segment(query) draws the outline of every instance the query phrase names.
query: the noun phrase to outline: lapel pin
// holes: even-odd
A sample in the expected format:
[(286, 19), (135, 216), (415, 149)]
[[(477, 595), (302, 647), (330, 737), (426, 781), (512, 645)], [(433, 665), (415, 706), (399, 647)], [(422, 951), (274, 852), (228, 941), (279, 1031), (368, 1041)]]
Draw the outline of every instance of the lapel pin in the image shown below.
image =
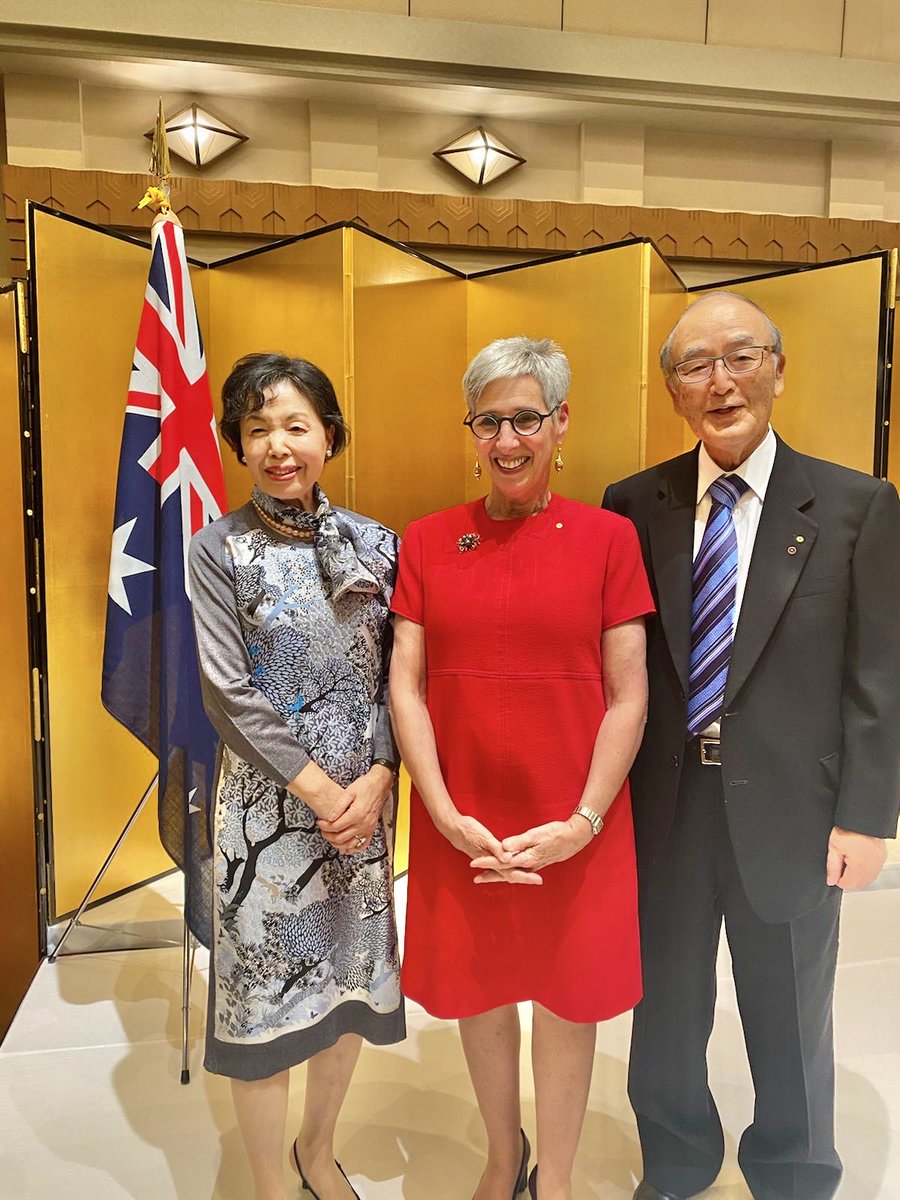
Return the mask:
[(799, 535), (795, 535), (795, 541), (798, 543), (804, 543), (806, 538), (802, 535), (798, 534)]
[(796, 555), (798, 552), (796, 545), (789, 545), (787, 548), (787, 553), (790, 555)]

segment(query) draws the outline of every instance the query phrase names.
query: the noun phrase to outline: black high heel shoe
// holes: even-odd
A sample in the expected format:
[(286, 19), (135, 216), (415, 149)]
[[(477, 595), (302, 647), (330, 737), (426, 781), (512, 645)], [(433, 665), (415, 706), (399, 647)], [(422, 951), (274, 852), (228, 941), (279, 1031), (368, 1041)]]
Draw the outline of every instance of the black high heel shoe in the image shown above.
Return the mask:
[(528, 1189), (531, 1200), (537, 1200), (537, 1174), (538, 1168), (536, 1163), (528, 1179)]
[(520, 1161), (520, 1165), (512, 1195), (512, 1200), (516, 1200), (516, 1197), (525, 1190), (527, 1184), (528, 1172), (528, 1165), (530, 1154), (530, 1145), (524, 1131), (520, 1129), (522, 1141), (522, 1156)]
[[(296, 1139), (291, 1148), (293, 1164), (301, 1180), (302, 1188), (309, 1192), (312, 1200), (322, 1200), (309, 1183), (304, 1174), (297, 1149)], [(339, 1162), (335, 1159), (335, 1164), (350, 1188), (356, 1200), (361, 1200), (358, 1194), (353, 1187)]]

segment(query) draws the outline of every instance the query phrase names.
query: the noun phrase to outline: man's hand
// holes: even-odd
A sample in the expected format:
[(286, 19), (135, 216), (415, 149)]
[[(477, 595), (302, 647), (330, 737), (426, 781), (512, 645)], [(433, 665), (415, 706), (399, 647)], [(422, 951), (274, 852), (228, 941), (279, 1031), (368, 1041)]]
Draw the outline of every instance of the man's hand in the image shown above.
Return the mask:
[(321, 816), (317, 823), (324, 838), (344, 854), (356, 853), (366, 849), (382, 813), (384, 805), (391, 792), (394, 775), (382, 765), (377, 765), (349, 785), (343, 792), (339, 802), (332, 809), (327, 818)]
[(864, 888), (874, 881), (885, 863), (887, 851), (884, 839), (877, 837), (845, 830), (835, 826), (832, 830), (829, 840), (826, 868), (826, 881), (829, 886), (836, 885), (846, 890), (854, 890)]

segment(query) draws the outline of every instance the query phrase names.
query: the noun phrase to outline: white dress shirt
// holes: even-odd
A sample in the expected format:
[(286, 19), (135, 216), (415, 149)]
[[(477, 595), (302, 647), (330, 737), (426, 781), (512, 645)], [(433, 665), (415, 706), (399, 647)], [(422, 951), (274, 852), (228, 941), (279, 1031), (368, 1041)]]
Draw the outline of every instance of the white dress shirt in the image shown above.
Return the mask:
[[(725, 472), (714, 462), (702, 444), (699, 451), (693, 554), (696, 559), (710, 512), (712, 502), (707, 490), (718, 478), (730, 474), (740, 476), (749, 486), (736, 503), (733, 512), (738, 558), (735, 609), (735, 629), (738, 621), (763, 504), (776, 454), (777, 441), (770, 425), (766, 436), (753, 453), (732, 472)], [(719, 722), (714, 722), (709, 728), (703, 731), (704, 735), (719, 736)]]

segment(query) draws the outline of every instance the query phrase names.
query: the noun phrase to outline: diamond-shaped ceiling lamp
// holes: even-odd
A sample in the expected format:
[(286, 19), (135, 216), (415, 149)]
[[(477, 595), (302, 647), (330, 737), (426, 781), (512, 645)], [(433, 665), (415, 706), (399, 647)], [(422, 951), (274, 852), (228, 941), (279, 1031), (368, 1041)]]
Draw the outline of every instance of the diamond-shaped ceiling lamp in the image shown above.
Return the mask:
[[(246, 136), (194, 103), (167, 119), (165, 126), (169, 149), (198, 168), (211, 162), (233, 147), (247, 140)], [(152, 139), (153, 130), (144, 135)]]
[(498, 178), (513, 169), (523, 164), (526, 160), (502, 143), (482, 126), (478, 126), (433, 154), (446, 162), (478, 186), (482, 186)]

